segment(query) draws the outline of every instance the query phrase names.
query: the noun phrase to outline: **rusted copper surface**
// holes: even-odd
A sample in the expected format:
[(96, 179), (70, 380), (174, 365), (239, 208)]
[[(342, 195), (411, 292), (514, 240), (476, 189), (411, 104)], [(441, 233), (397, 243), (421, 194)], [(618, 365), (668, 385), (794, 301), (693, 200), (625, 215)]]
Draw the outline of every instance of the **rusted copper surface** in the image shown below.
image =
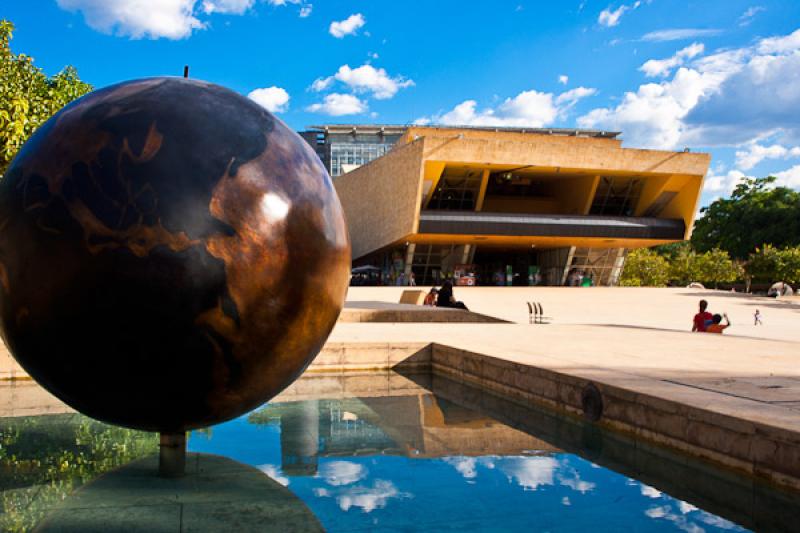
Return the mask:
[(342, 307), (349, 277), (350, 247), (341, 207), (325, 168), (303, 140), (260, 106), (229, 90), (202, 82), (177, 78), (156, 78), (125, 83), (95, 92), (66, 108), (42, 127), (23, 148), (0, 184), (0, 317), (4, 339), (22, 366), (40, 383), (66, 403), (95, 418), (135, 428), (177, 432), (233, 418), (266, 401), (293, 381), (321, 349)]

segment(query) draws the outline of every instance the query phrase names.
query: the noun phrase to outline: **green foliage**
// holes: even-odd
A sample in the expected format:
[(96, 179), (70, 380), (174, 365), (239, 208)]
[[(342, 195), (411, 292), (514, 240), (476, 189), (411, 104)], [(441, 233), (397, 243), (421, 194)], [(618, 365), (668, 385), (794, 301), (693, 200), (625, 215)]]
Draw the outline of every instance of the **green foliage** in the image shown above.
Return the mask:
[(645, 248), (631, 251), (626, 258), (622, 275), (620, 281), (620, 286), (665, 286), (669, 278), (669, 264), (666, 259), (653, 250)]
[(742, 278), (742, 268), (731, 260), (730, 256), (727, 251), (716, 248), (704, 253), (695, 255), (694, 266), (694, 272), (696, 280), (708, 285), (713, 285), (716, 289), (719, 283), (731, 283)]
[(0, 425), (0, 531), (31, 531), (51, 508), (79, 487), (101, 474), (158, 450), (158, 435), (98, 423), (79, 415), (52, 415), (4, 419)]
[(24, 143), (39, 126), (68, 103), (91, 91), (92, 87), (80, 80), (75, 69), (68, 66), (55, 76), (48, 77), (33, 64), (33, 58), (24, 54), (15, 54), (11, 51), (10, 44), (15, 26), (8, 20), (0, 20), (0, 176), (4, 173), (13, 158)]
[(743, 272), (741, 266), (732, 260), (729, 254), (724, 250), (716, 249), (703, 253), (696, 252), (688, 242), (660, 246), (647, 251), (639, 250), (629, 253), (621, 281), (621, 285), (634, 286), (662, 286), (669, 282), (678, 285), (685, 286), (692, 282), (699, 282), (717, 287), (721, 283), (730, 283), (742, 278)]
[(792, 284), (800, 284), (800, 247), (777, 248), (768, 244), (757, 249), (750, 256), (746, 268), (747, 273), (755, 280), (769, 283), (783, 281)]
[(781, 247), (800, 245), (800, 193), (785, 187), (773, 187), (776, 177), (748, 178), (736, 187), (730, 198), (716, 200), (703, 210), (704, 216), (697, 220), (691, 240), (696, 250), (703, 252), (717, 248), (727, 251), (735, 259), (746, 259), (751, 252), (765, 244)]
[[(686, 243), (681, 243), (683, 246), (669, 250), (675, 253), (671, 256), (667, 256), (669, 263), (669, 280), (683, 286), (695, 281), (699, 281), (698, 260), (698, 254)], [(657, 251), (662, 252), (662, 250)]]

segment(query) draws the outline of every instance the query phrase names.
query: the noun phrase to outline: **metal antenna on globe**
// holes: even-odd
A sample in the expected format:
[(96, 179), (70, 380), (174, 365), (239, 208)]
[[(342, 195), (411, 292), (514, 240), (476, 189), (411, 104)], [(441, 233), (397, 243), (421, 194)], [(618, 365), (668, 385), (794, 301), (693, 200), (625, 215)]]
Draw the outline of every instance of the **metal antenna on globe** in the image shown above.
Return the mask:
[(183, 72), (183, 76), (184, 78), (188, 78), (189, 76), (189, 65), (185, 65), (184, 68)]

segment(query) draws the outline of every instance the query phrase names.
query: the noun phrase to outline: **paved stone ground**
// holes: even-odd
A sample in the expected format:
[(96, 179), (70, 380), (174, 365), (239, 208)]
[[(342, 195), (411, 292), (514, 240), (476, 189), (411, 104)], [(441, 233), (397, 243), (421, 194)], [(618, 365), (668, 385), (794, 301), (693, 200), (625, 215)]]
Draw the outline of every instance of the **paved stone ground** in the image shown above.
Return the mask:
[[(710, 290), (598, 288), (456, 288), (456, 297), (475, 311), (515, 321), (511, 324), (402, 324), (338, 323), (329, 341), (345, 343), (399, 343), (432, 342), (615, 387), (640, 395), (638, 402), (645, 406), (661, 399), (702, 409), (718, 416), (721, 424), (733, 419), (785, 431), (793, 453), (800, 462), (800, 302), (796, 300), (777, 300)], [(712, 312), (727, 311), (734, 326), (724, 335), (690, 333), (691, 320), (700, 298), (708, 299)], [(402, 288), (350, 288), (348, 300), (397, 302)], [(552, 323), (530, 326), (525, 301), (541, 301)], [(765, 326), (753, 326), (752, 313), (760, 308)]]
[[(571, 324), (593, 325), (638, 326), (669, 330), (689, 331), (700, 298), (710, 302), (709, 310), (714, 313), (727, 312), (733, 325), (724, 335), (749, 336), (767, 339), (800, 341), (800, 297), (777, 299), (720, 291), (677, 288), (632, 288), (500, 287), (455, 287), (454, 292), (457, 299), (462, 301), (473, 311), (520, 323), (528, 323), (528, 313), (525, 301), (541, 302), (546, 315), (553, 317), (552, 324), (557, 325)], [(351, 287), (348, 294), (348, 303), (371, 301), (397, 303), (404, 287)], [(762, 313), (763, 326), (753, 326), (753, 314), (757, 308)]]

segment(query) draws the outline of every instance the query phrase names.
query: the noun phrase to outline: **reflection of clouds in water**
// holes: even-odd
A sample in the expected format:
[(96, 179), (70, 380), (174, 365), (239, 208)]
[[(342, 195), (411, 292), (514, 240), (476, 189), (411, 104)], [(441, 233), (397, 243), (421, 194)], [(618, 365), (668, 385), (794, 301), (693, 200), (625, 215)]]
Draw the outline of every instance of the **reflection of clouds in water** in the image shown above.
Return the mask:
[(563, 497), (561, 501), (562, 505), (567, 506), (571, 506), (571, 502), (569, 498), (565, 496), (566, 497)]
[(583, 494), (591, 491), (596, 487), (596, 483), (581, 480), (579, 471), (569, 467), (569, 460), (548, 456), (533, 456), (531, 457), (522, 457), (504, 458), (498, 460), (500, 470), (508, 476), (509, 480), (513, 479), (526, 490), (535, 490), (541, 486), (550, 486), (555, 485), (557, 480), (559, 485), (567, 487)]
[(471, 457), (445, 457), (442, 461), (454, 467), (464, 478), (469, 479), (475, 478), (477, 474), (476, 467), (477, 462), (475, 458)]
[(366, 477), (368, 472), (365, 466), (360, 464), (347, 461), (332, 461), (323, 464), (320, 470), (319, 476), (323, 477), (326, 483), (335, 486), (348, 485), (357, 482)]
[(536, 456), (534, 457), (518, 457), (504, 458), (498, 461), (500, 470), (511, 480), (515, 480), (518, 484), (526, 490), (536, 490), (539, 486), (554, 485), (554, 474), (560, 463), (555, 458), (543, 456)]
[(368, 513), (376, 509), (385, 507), (389, 500), (393, 498), (412, 498), (412, 494), (398, 491), (396, 487), (391, 481), (377, 479), (374, 483), (372, 487), (362, 485), (347, 487), (341, 487), (330, 490), (324, 489), (315, 489), (314, 494), (318, 497), (335, 497), (339, 506), (344, 512), (354, 507), (362, 509), (363, 512)]
[(581, 480), (576, 469), (570, 477), (560, 476), (558, 477), (560, 485), (568, 487), (583, 494), (592, 491), (596, 487), (596, 483)]
[(662, 493), (656, 489), (645, 484), (640, 484), (640, 490), (642, 495), (654, 499), (662, 497)]
[(700, 511), (698, 516), (699, 520), (707, 524), (721, 529), (732, 530), (741, 530), (741, 528), (736, 524), (718, 516), (708, 513), (704, 511)]
[(468, 481), (474, 480), (477, 476), (478, 466), (491, 470), (495, 468), (495, 464), (496, 456), (472, 457), (458, 456), (442, 457), (443, 462), (455, 468), (457, 472), (463, 476)]
[(276, 465), (264, 464), (256, 468), (265, 474), (272, 479), (285, 487), (289, 485), (290, 481), (288, 477), (284, 476)]
[(690, 504), (680, 505), (685, 502), (679, 502), (678, 506), (682, 514), (674, 513), (672, 505), (666, 505), (651, 507), (645, 511), (645, 515), (654, 520), (666, 520), (673, 523), (676, 527), (688, 533), (704, 533), (705, 529), (693, 521), (697, 520), (711, 526), (722, 529), (744, 531), (744, 530), (735, 524), (724, 519), (699, 510)]

